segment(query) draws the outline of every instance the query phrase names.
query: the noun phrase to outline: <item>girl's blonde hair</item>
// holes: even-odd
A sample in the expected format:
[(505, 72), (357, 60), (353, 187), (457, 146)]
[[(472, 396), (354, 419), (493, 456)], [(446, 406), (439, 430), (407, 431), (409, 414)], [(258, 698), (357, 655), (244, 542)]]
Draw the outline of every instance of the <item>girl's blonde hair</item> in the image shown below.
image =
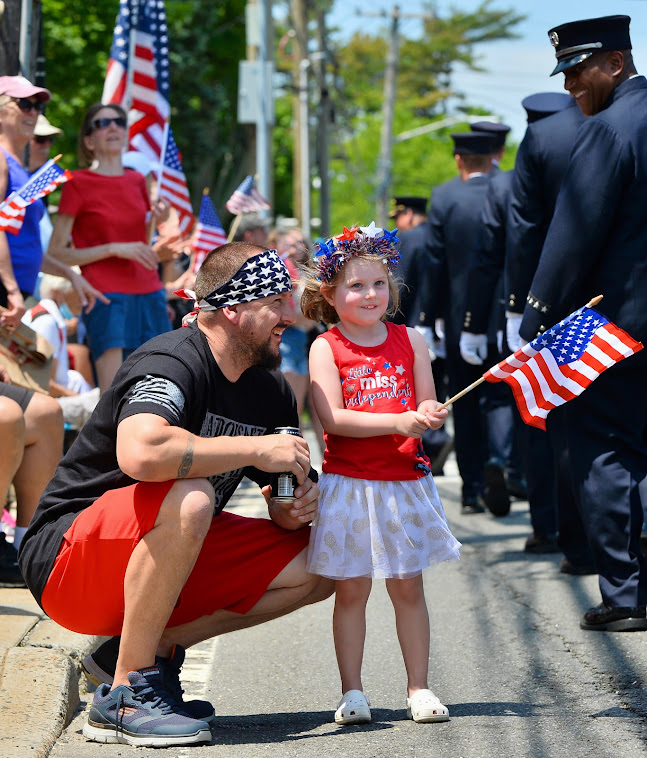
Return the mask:
[[(300, 268), (303, 290), (300, 303), (301, 309), (305, 317), (311, 320), (328, 324), (334, 324), (340, 322), (336, 309), (323, 297), (322, 288), (327, 288), (330, 292), (342, 280), (345, 268), (350, 256), (339, 268), (333, 277), (329, 282), (322, 281), (319, 277), (319, 268), (312, 258), (308, 265)], [(397, 312), (399, 303), (399, 280), (387, 269), (389, 292), (389, 306), (383, 317), (390, 316)], [(352, 256), (352, 258), (372, 263), (383, 258), (379, 255), (366, 251)]]

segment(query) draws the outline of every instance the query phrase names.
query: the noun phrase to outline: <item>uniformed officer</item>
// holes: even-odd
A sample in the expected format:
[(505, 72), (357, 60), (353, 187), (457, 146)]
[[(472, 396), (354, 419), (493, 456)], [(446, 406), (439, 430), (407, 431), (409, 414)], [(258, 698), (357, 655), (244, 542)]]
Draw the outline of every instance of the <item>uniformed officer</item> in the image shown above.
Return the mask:
[(398, 231), (401, 259), (398, 266), (398, 277), (402, 282), (400, 294), (399, 312), (393, 317), (392, 321), (414, 327), (423, 326), (432, 328), (434, 324), (427, 324), (426, 317), (421, 305), (424, 289), (421, 285), (433, 263), (430, 252), (427, 216), (427, 199), (423, 197), (403, 196), (395, 196), (392, 200), (392, 206), (389, 217), (394, 219)]
[[(483, 209), (481, 234), (472, 262), (468, 278), (465, 318), (460, 340), (461, 356), (468, 362), (479, 366), (487, 353), (488, 329), (504, 329), (503, 275), (506, 252), (507, 219), (514, 171), (498, 171), (491, 179), (489, 192)], [(486, 484), (484, 498), (493, 515), (505, 515), (509, 509), (509, 502), (501, 494), (506, 487), (510, 494), (528, 498), (533, 532), (526, 542), (525, 551), (533, 553), (555, 552), (559, 550), (556, 540), (557, 525), (556, 504), (551, 450), (544, 433), (524, 425), (512, 405), (512, 396), (506, 384), (496, 384), (493, 389), (503, 394), (498, 412), (503, 418), (506, 412), (513, 416), (515, 423), (514, 443), (519, 443), (522, 450), (527, 484), (513, 470), (504, 477), (503, 462), (495, 460), (487, 461), (484, 473)], [(563, 109), (572, 99), (564, 93), (538, 93), (522, 100), (529, 124)], [(497, 124), (504, 139), (508, 129), (505, 125)], [(508, 448), (514, 441), (507, 439)], [(506, 428), (506, 424), (499, 424), (498, 428)]]
[[(452, 134), (459, 177), (434, 189), (429, 216), (431, 248), (432, 255), (443, 273), (432, 285), (429, 303), (425, 311), (444, 317), (447, 358), (448, 387), (450, 394), (456, 393), (480, 376), (479, 367), (468, 364), (460, 357), (459, 344), (465, 309), (465, 292), (470, 259), (479, 235), (481, 211), (489, 189), (488, 172), (491, 166), (491, 156), (495, 149), (495, 140), (491, 135), (474, 132)], [(462, 481), (462, 513), (482, 512), (483, 468), (488, 456), (488, 444), (486, 420), (480, 409), (481, 392), (475, 391), (463, 397), (453, 406), (454, 442), (457, 462)], [(442, 303), (442, 310), (438, 311), (438, 303)]]
[(393, 219), (399, 233), (410, 230), (416, 227), (425, 221), (427, 217), (427, 200), (425, 197), (413, 196), (393, 196), (391, 203), (391, 208), (389, 214), (389, 218)]
[[(526, 498), (526, 486), (523, 478), (515, 428), (515, 414), (512, 397), (505, 385), (485, 385), (481, 391), (484, 408), (488, 418), (487, 431), (490, 436), (489, 448), (499, 453), (487, 460), (484, 467), (483, 501), (494, 516), (506, 516), (510, 509), (510, 494)], [(470, 124), (472, 132), (488, 134), (492, 137), (494, 150), (491, 156), (490, 183), (482, 214), (478, 246), (473, 252), (469, 278), (480, 280), (483, 273), (483, 256), (489, 257), (491, 248), (497, 246), (497, 240), (504, 242), (505, 226), (511, 174), (500, 170), (499, 164), (505, 152), (505, 141), (511, 127), (498, 122), (481, 121)], [(502, 276), (500, 267), (494, 274), (493, 289), (488, 288), (489, 283), (481, 282), (489, 292), (482, 334), (472, 335), (471, 308), (467, 307), (465, 331), (461, 333), (460, 351), (463, 359), (473, 365), (481, 365), (487, 355), (490, 364), (504, 359), (499, 344), (505, 325)], [(501, 257), (505, 251), (502, 244), (500, 251)]]
[[(519, 335), (528, 341), (597, 294), (605, 295), (599, 307), (605, 316), (638, 340), (647, 341), (647, 226), (644, 219), (647, 202), (647, 79), (637, 74), (632, 58), (628, 16), (610, 16), (564, 24), (550, 30), (549, 37), (557, 55), (555, 73), (564, 72), (566, 88), (587, 118), (580, 127), (525, 308)], [(578, 397), (564, 405), (565, 429), (571, 475), (598, 573), (603, 603), (585, 612), (580, 625), (582, 629), (606, 631), (647, 630), (647, 565), (639, 547), (645, 502), (644, 483), (647, 477), (647, 351), (643, 350), (607, 370)]]
[[(530, 284), (537, 267), (543, 245), (576, 136), (584, 117), (573, 99), (565, 93), (539, 93), (525, 99), (522, 103), (527, 112), (529, 126), (517, 153), (508, 218), (504, 280), (507, 292), (507, 340), (511, 351), (519, 348), (519, 328)], [(591, 552), (578, 509), (568, 473), (568, 454), (564, 440), (563, 412), (558, 408), (548, 417), (546, 433), (526, 425), (522, 437), (525, 455), (528, 460), (527, 477), (529, 489), (537, 506), (531, 510), (533, 533), (527, 546), (532, 552), (541, 550), (554, 544), (554, 533), (557, 525), (559, 548), (565, 556), (560, 565), (561, 573), (578, 575), (596, 573)], [(558, 106), (562, 109), (550, 116), (546, 111)]]
[[(423, 334), (429, 349), (437, 395), (441, 399), (445, 391), (444, 359), (436, 357), (432, 314), (426, 314), (424, 304), (429, 301), (427, 291), (430, 282), (439, 276), (439, 266), (433, 259), (430, 252), (429, 225), (427, 219), (427, 198), (414, 196), (395, 196), (392, 200), (392, 206), (389, 216), (395, 220), (400, 242), (400, 259), (397, 274), (401, 281), (399, 310), (391, 319), (394, 323), (405, 324), (418, 330)], [(427, 430), (420, 441), (431, 461), (433, 475), (443, 475), (443, 466), (453, 447), (453, 441), (446, 429)]]

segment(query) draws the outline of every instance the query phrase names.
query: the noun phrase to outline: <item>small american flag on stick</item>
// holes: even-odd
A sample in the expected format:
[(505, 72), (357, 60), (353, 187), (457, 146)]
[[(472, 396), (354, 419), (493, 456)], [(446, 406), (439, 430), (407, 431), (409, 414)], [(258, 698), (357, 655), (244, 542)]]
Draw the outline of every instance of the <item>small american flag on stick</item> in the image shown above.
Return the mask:
[(510, 385), (521, 415), (525, 423), (542, 429), (546, 429), (546, 417), (552, 409), (578, 396), (603, 372), (617, 363), (642, 349), (643, 345), (588, 305), (572, 314), (503, 361), (489, 370), (483, 377), (490, 382), (504, 381)]
[(593, 308), (603, 297), (599, 296), (489, 370), (480, 378), (445, 402), (440, 408), (447, 407), (485, 381), (494, 382), (504, 381), (511, 386), (516, 403), (525, 423), (546, 430), (546, 416), (553, 409), (577, 397), (603, 372), (625, 358), (629, 357), (643, 348), (643, 344), (635, 340)]
[(254, 180), (252, 176), (248, 175), (234, 192), (226, 204), (227, 211), (235, 215), (251, 212), (256, 212), (270, 209), (271, 207), (265, 198), (256, 190)]
[(14, 234), (18, 234), (24, 221), (26, 207), (32, 203), (54, 191), (58, 186), (72, 178), (72, 174), (55, 163), (61, 156), (48, 160), (20, 189), (13, 192), (0, 204), (0, 230)]
[(216, 210), (208, 194), (208, 189), (204, 189), (198, 222), (196, 226), (195, 235), (192, 242), (192, 248), (195, 254), (193, 269), (196, 274), (205, 258), (213, 249), (226, 243), (227, 239), (225, 232), (218, 217)]

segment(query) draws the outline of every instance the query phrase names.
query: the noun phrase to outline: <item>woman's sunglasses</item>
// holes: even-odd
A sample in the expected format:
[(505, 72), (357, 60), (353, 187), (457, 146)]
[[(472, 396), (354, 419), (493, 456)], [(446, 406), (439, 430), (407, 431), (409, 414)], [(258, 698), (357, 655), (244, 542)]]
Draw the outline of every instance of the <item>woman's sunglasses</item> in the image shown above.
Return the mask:
[(91, 131), (102, 129), (106, 129), (113, 123), (117, 126), (122, 128), (126, 128), (127, 124), (127, 120), (123, 117), (119, 116), (117, 117), (110, 117), (100, 118), (96, 119), (91, 122)]
[(37, 101), (35, 102), (27, 98), (13, 98), (13, 100), (22, 112), (27, 113), (33, 110), (39, 114), (43, 114), (45, 110), (46, 104), (43, 102)]
[(54, 143), (56, 138), (55, 136), (47, 135), (48, 136), (39, 135), (34, 136), (34, 141), (38, 144)]

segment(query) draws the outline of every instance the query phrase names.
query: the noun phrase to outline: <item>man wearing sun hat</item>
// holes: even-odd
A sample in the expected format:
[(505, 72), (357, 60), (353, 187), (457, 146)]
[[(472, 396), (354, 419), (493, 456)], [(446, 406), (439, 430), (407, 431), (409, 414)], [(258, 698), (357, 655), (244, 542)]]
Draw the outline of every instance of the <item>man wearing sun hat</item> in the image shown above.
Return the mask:
[(50, 123), (47, 117), (40, 113), (37, 120), (33, 135), (29, 143), (29, 156), (28, 169), (31, 174), (42, 166), (49, 159), (51, 149), (57, 137), (62, 135), (63, 131)]
[[(647, 79), (637, 74), (632, 57), (628, 16), (608, 16), (558, 25), (547, 33), (558, 59), (553, 74), (564, 73), (564, 86), (587, 117), (579, 129), (536, 272), (531, 285), (520, 331), (521, 337), (529, 341), (598, 294), (605, 296), (597, 310), (636, 340), (647, 342), (647, 225), (644, 218), (647, 205)], [(564, 405), (564, 434), (569, 457), (569, 472), (592, 551), (603, 602), (585, 613), (579, 626), (587, 631), (647, 631), (647, 564), (641, 553), (640, 536), (647, 494), (644, 485), (647, 478), (647, 351), (641, 350), (605, 371), (582, 395)]]

